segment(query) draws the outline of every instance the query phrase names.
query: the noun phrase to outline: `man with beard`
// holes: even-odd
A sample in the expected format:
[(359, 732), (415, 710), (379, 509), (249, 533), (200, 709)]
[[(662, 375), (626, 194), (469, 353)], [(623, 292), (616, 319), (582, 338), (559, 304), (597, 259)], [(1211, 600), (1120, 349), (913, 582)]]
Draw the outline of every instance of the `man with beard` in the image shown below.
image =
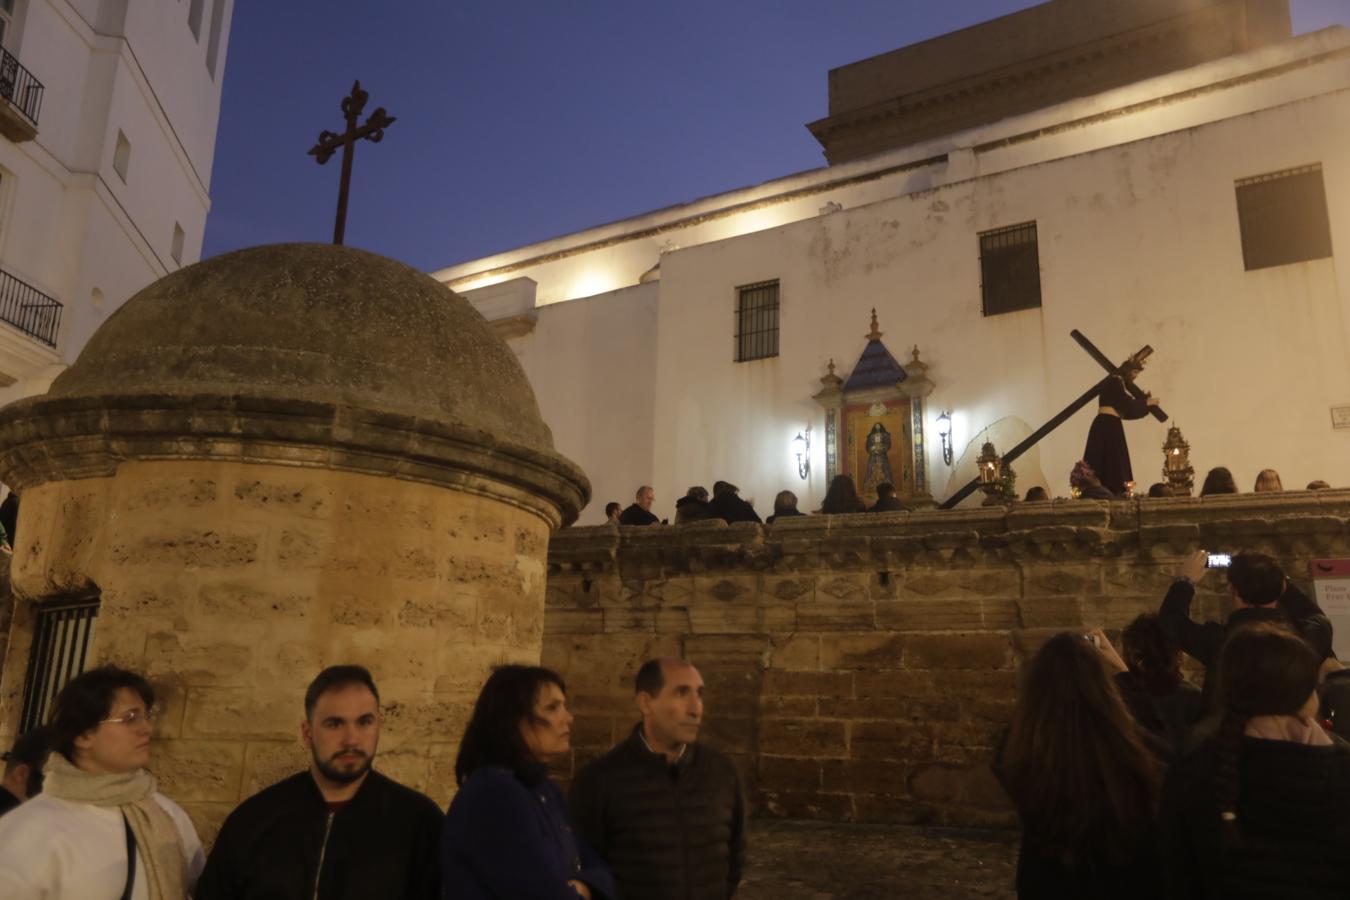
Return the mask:
[(307, 688), (301, 737), (312, 758), (309, 770), (290, 777), (247, 799), (225, 820), (197, 887), (195, 900), (272, 900), (281, 898), (435, 900), (439, 897), (438, 842), (443, 815), (431, 799), (372, 770), (381, 722), (378, 692), (369, 671), (360, 666), (344, 665), (325, 668)]

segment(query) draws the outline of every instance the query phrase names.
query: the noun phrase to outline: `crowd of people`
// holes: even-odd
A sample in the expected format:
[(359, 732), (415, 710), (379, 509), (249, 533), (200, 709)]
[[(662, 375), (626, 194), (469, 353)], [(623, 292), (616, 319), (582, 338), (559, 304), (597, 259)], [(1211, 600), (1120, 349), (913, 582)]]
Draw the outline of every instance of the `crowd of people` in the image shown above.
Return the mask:
[[(751, 522), (770, 524), (781, 518), (806, 515), (798, 509), (798, 496), (786, 489), (775, 496), (773, 514), (762, 520), (751, 502), (740, 498), (738, 486), (719, 480), (714, 485), (712, 495), (702, 486), (691, 487), (675, 504), (675, 525), (717, 518), (728, 523)], [(900, 511), (914, 508), (901, 500), (894, 485), (885, 482), (877, 486), (877, 499), (870, 507), (859, 494), (852, 476), (841, 474), (832, 478), (820, 508), (814, 514), (839, 514)], [(605, 505), (606, 524), (629, 526), (670, 524), (651, 511), (656, 495), (652, 486), (644, 485), (637, 490), (633, 503), (627, 507), (613, 500)], [(1119, 494), (1108, 488), (1087, 461), (1078, 461), (1070, 474), (1070, 483), (1081, 499), (1113, 500), (1133, 496), (1133, 482), (1128, 482)], [(1240, 493), (1230, 471), (1224, 467), (1217, 467), (1207, 472), (1199, 496)], [(1253, 493), (1284, 491), (1279, 474), (1274, 469), (1264, 469), (1256, 477)], [(1027, 489), (1023, 502), (1046, 502), (1053, 499), (1046, 488), (1038, 485)], [(1167, 484), (1155, 483), (1146, 491), (1149, 498), (1169, 497)], [(1326, 481), (1316, 480), (1306, 485), (1306, 490), (1322, 490), (1331, 488)]]
[[(741, 498), (738, 486), (724, 481), (716, 481), (711, 496), (703, 486), (692, 486), (676, 503), (675, 525), (704, 520), (721, 520), (727, 523), (748, 522), (771, 524), (778, 519), (807, 515), (798, 509), (798, 496), (787, 489), (775, 495), (772, 514), (762, 520), (751, 502)], [(829, 515), (850, 513), (903, 511), (910, 508), (902, 502), (894, 485), (884, 482), (877, 486), (877, 500), (869, 507), (860, 495), (851, 476), (841, 473), (832, 479), (820, 508), (813, 513)], [(643, 485), (636, 492), (634, 503), (624, 509), (618, 502), (608, 502), (605, 508), (606, 524), (632, 526), (669, 524), (651, 511), (656, 496), (652, 486)]]
[[(1197, 585), (1208, 571), (1209, 554), (1200, 550), (1184, 560), (1156, 615), (1140, 615), (1122, 633), (1119, 654), (1101, 630), (1059, 633), (1042, 646), (1027, 667), (1020, 697), (994, 767), (1018, 810), (1023, 832), (1016, 878), (1021, 898), (1350, 898), (1350, 727), (1350, 679), (1332, 654), (1331, 623), (1315, 603), (1286, 578), (1274, 559), (1255, 553), (1237, 554), (1226, 572), (1234, 610), (1223, 623), (1194, 621), (1190, 608)], [(1182, 676), (1183, 653), (1204, 669), (1201, 687)]]
[(638, 723), (608, 754), (577, 771), (568, 796), (549, 777), (549, 765), (569, 751), (573, 718), (563, 677), (547, 668), (507, 664), (494, 669), (481, 690), (461, 738), (454, 769), (458, 791), (444, 814), (430, 798), (374, 770), (383, 719), (378, 689), (368, 669), (343, 664), (324, 669), (306, 689), (299, 732), (310, 757), (309, 767), (249, 797), (228, 815), (208, 856), (186, 812), (162, 792), (148, 767), (157, 709), (155, 691), (142, 675), (109, 665), (86, 671), (61, 688), (47, 726), (22, 736), (7, 760), (0, 796), (0, 896), (8, 900), (284, 900), (620, 900), (730, 898), (737, 889), (745, 856), (746, 808), (742, 782), (729, 758), (699, 742), (705, 690), (700, 672), (684, 659), (652, 659), (641, 665), (633, 685)]

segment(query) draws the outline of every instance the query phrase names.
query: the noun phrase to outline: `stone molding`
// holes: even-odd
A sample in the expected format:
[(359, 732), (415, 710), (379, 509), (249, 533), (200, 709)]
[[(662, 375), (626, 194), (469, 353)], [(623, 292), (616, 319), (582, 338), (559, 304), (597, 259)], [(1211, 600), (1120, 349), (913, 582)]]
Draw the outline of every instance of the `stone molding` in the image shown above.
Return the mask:
[(579, 467), (556, 454), (547, 454), (453, 423), (320, 402), (215, 394), (59, 397), (39, 396), (18, 401), (0, 410), (0, 478), (21, 492), (48, 482), (111, 476), (122, 460), (200, 459), (322, 468), (386, 476), (486, 495), (538, 515), (553, 528), (574, 521), (590, 496), (590, 483)]

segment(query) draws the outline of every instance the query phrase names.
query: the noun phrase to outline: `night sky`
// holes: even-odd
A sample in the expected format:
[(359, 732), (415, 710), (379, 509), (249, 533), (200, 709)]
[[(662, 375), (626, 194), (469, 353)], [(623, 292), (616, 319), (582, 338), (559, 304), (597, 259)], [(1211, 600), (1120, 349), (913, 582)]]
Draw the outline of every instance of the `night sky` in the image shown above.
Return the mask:
[[(358, 144), (346, 242), (431, 270), (614, 220), (822, 166), (824, 156), (804, 124), (827, 115), (828, 69), (1034, 5), (1026, 0), (964, 0), (954, 3), (902, 0), (573, 0), (396, 0), (374, 4), (343, 0), (289, 0), (283, 3), (237, 2), (230, 39), (203, 257), (262, 242), (331, 240), (341, 157), (320, 168), (307, 153), (322, 129), (342, 130), (339, 102), (357, 77), (372, 95), (366, 113), (381, 105), (398, 118), (381, 144)], [(1350, 0), (1292, 0), (1295, 34), (1350, 21)]]

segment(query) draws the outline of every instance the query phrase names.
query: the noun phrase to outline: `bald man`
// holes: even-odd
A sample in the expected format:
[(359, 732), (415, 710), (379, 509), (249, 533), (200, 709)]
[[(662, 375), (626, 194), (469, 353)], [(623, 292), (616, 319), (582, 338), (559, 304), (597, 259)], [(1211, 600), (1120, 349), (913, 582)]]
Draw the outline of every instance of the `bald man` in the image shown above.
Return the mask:
[(746, 811), (741, 780), (729, 757), (696, 742), (702, 721), (704, 685), (698, 670), (687, 661), (667, 658), (646, 661), (636, 676), (635, 701), (642, 718), (625, 741), (578, 772), (571, 786), (571, 807), (577, 828), (609, 865), (624, 900), (726, 900), (736, 894), (744, 861)]

